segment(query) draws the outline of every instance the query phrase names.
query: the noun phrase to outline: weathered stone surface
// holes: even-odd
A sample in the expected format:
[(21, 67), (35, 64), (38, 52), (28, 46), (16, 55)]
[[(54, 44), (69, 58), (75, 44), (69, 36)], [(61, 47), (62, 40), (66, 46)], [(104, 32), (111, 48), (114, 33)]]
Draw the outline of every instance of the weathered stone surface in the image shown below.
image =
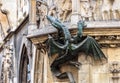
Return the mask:
[[(11, 0), (6, 2), (6, 0), (2, 0), (0, 3), (2, 3), (3, 4), (1, 9), (9, 11), (8, 12), (8, 17), (5, 16), (7, 15), (2, 16), (5, 11), (1, 11), (0, 13), (1, 21), (2, 28), (0, 33), (3, 38), (1, 40), (5, 39), (7, 41), (2, 41), (3, 44), (1, 45), (0, 50), (0, 56), (3, 56), (3, 59), (1, 61), (0, 68), (2, 68), (0, 74), (1, 79), (5, 82), (10, 83), (19, 83), (19, 74), (20, 70), (19, 70), (21, 54), (19, 51), (22, 50), (22, 46), (26, 43), (27, 43), (27, 37), (31, 42), (32, 40), (32, 45), (36, 47), (30, 49), (34, 50), (29, 59), (33, 65), (31, 67), (32, 75), (31, 73), (32, 80), (31, 78), (31, 83), (69, 83), (69, 80), (67, 79), (60, 80), (55, 77), (51, 71), (50, 66), (53, 61), (57, 56), (57, 54), (51, 57), (48, 57), (47, 52), (44, 52), (44, 49), (47, 50), (45, 46), (44, 46), (37, 48), (38, 43), (40, 45), (39, 46), (48, 38), (48, 34), (56, 35), (57, 30), (52, 27), (46, 19), (46, 15), (48, 14), (56, 17), (57, 18), (61, 19), (66, 26), (68, 26), (69, 30), (70, 30), (72, 35), (75, 35), (77, 31), (77, 22), (82, 19), (86, 21), (87, 27), (83, 30), (83, 34), (85, 35), (89, 35), (95, 38), (101, 46), (103, 51), (109, 60), (105, 61), (95, 61), (90, 57), (86, 58), (84, 53), (79, 53), (79, 57), (74, 61), (78, 61), (82, 64), (80, 68), (81, 69), (74, 68), (76, 67), (71, 66), (66, 63), (62, 65), (61, 71), (64, 72), (68, 71), (73, 73), (74, 78), (75, 76), (75, 81), (78, 83), (120, 83), (120, 66), (119, 68), (120, 59), (120, 11), (119, 13), (120, 6), (119, 4), (120, 0), (43, 0), (47, 2), (42, 2), (42, 6), (41, 7), (36, 5), (36, 1), (43, 1), (41, 0), (21, 0), (15, 1), (17, 0)], [(14, 66), (12, 72), (11, 79), (9, 79), (9, 75), (7, 75), (11, 72), (6, 70), (8, 70), (10, 66), (9, 61), (11, 62), (11, 60), (10, 56), (5, 57), (7, 52), (4, 47), (10, 44), (12, 44), (14, 48), (13, 55), (12, 59), (14, 64), (12, 65)], [(6, 36), (3, 36), (3, 33), (7, 34), (6, 32), (10, 25), (14, 30), (17, 30), (11, 34), (6, 38)], [(37, 25), (37, 17), (41, 17), (41, 22), (38, 22), (38, 24), (43, 24), (38, 27)], [(29, 13), (29, 20), (25, 21), (21, 24), (26, 16), (28, 15), (28, 11)], [(30, 6), (29, 12), (28, 9), (28, 5)], [(40, 14), (36, 17), (37, 12), (38, 13)], [(32, 60), (34, 55), (35, 60)], [(40, 12), (37, 11), (37, 7), (38, 7), (39, 11)], [(45, 48), (41, 50), (40, 48)], [(7, 23), (8, 21), (9, 19), (9, 23)]]

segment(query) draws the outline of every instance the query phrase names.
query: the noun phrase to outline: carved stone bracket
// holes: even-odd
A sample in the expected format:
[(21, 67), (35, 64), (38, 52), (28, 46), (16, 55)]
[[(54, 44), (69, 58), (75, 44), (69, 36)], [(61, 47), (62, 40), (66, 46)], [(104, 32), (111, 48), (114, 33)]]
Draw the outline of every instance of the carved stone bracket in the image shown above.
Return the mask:
[(113, 83), (118, 83), (118, 81), (120, 77), (119, 78), (120, 68), (120, 63), (116, 61), (112, 62), (110, 65), (110, 70), (109, 68), (111, 75), (112, 73), (112, 77)]
[(47, 51), (46, 45), (42, 43), (39, 43), (35, 45), (42, 53), (46, 53)]

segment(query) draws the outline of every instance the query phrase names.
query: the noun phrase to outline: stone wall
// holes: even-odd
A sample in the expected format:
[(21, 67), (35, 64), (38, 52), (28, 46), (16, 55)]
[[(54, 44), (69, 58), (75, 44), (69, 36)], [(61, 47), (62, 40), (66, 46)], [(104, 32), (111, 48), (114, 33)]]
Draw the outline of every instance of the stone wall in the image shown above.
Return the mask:
[[(120, 59), (119, 54), (120, 48), (104, 48), (102, 49), (106, 56), (107, 56), (108, 60), (106, 61), (102, 60), (104, 61), (94, 61), (91, 57), (87, 57), (87, 60), (84, 53), (80, 53), (78, 59), (79, 62), (83, 64), (80, 67), (80, 69), (78, 69), (74, 67), (70, 66), (66, 64), (63, 65), (61, 69), (63, 73), (64, 72), (67, 71), (72, 72), (73, 75), (75, 79), (76, 83), (119, 83), (120, 80), (119, 79), (120, 71), (119, 73), (120, 69), (119, 68), (120, 64), (119, 59)], [(52, 73), (50, 68), (50, 64), (51, 64), (55, 57), (45, 57), (48, 55), (42, 53), (42, 56), (40, 53), (43, 51), (39, 51), (39, 53), (37, 53), (36, 57), (35, 66), (35, 70), (34, 75), (35, 73), (34, 82), (35, 83), (39, 83), (37, 82), (42, 81), (42, 83), (69, 83), (69, 80), (68, 79), (64, 79), (62, 80), (58, 79), (52, 74), (50, 73)], [(46, 82), (41, 80), (42, 79), (44, 80), (46, 78)], [(40, 57), (42, 58), (38, 58), (38, 56)], [(47, 82), (48, 79), (49, 82)], [(39, 68), (37, 67), (40, 66)], [(46, 60), (47, 58), (47, 62)], [(49, 60), (49, 64), (48, 62)], [(47, 76), (47, 78), (45, 77)], [(47, 66), (44, 66), (45, 65)]]
[[(3, 9), (6, 9), (11, 12), (8, 14), (12, 27), (15, 27), (21, 23), (22, 23), (14, 33), (12, 36), (7, 38), (13, 38), (12, 44), (14, 44), (14, 61), (13, 59), (14, 67), (14, 71), (13, 75), (15, 78), (14, 83), (19, 83), (19, 76), (20, 68), (20, 64), (22, 49), (23, 45), (25, 44), (28, 49), (29, 60), (31, 69), (31, 83), (69, 83), (69, 79), (68, 78), (64, 79), (59, 79), (54, 76), (53, 72), (51, 72), (51, 64), (56, 57), (58, 55), (52, 56), (53, 57), (48, 56), (48, 50), (43, 42), (45, 42), (48, 38), (48, 34), (55, 35), (57, 31), (53, 28), (47, 20), (45, 15), (50, 15), (55, 17), (61, 20), (69, 29), (72, 35), (75, 35), (77, 31), (77, 22), (80, 20), (85, 20), (88, 26), (83, 30), (83, 35), (89, 35), (93, 37), (100, 44), (102, 48), (101, 48), (105, 54), (108, 60), (107, 61), (101, 60), (103, 61), (94, 61), (91, 56), (86, 58), (84, 53), (79, 53), (79, 54), (78, 58), (74, 60), (77, 61), (81, 63), (80, 69), (78, 69), (74, 67), (67, 64), (67, 63), (63, 64), (60, 70), (63, 72), (67, 71), (72, 72), (74, 78), (76, 82), (77, 83), (119, 83), (120, 81), (120, 55), (119, 57), (120, 51), (120, 31), (119, 29), (120, 25), (119, 4), (119, 0), (113, 0), (115, 1), (109, 0), (29, 0), (31, 1), (25, 0), (19, 0), (18, 2), (13, 0), (9, 0), (12, 2), (7, 2), (6, 0), (2, 0), (2, 3), (7, 3), (3, 5)], [(25, 16), (26, 17), (28, 13), (28, 12), (27, 8), (29, 3), (30, 7), (29, 16), (29, 24), (28, 22), (28, 18), (26, 21), (22, 22)], [(32, 42), (33, 46), (29, 46), (31, 45), (28, 41), (29, 38)], [(15, 4), (10, 7), (9, 9), (10, 4)], [(15, 18), (12, 17), (17, 17)], [(7, 78), (9, 77), (4, 77)]]

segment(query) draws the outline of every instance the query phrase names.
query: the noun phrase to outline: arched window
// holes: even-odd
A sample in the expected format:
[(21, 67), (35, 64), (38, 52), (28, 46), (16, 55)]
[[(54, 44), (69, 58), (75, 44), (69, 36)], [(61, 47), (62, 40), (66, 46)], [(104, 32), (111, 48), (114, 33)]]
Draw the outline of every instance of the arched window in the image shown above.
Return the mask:
[(20, 64), (19, 77), (20, 77), (19, 82), (22, 83), (30, 83), (30, 77), (31, 79), (30, 74), (30, 68), (28, 56), (26, 47), (23, 47), (21, 58)]

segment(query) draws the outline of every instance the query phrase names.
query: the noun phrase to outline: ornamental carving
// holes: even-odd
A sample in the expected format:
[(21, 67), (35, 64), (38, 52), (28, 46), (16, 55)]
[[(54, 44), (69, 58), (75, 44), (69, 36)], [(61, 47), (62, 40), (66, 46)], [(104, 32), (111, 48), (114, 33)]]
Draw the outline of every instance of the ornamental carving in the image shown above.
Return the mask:
[(114, 20), (120, 20), (120, 14), (119, 16), (120, 12), (119, 14), (120, 5), (117, 4), (120, 3), (120, 1), (118, 0), (80, 0), (81, 8), (80, 6), (81, 16), (85, 17), (83, 18), (88, 18), (86, 20), (90, 21), (93, 20), (97, 21), (101, 20), (105, 21)]
[(94, 20), (93, 13), (93, 8), (90, 3), (90, 0), (80, 0), (80, 13), (84, 20), (90, 21)]
[(113, 4), (112, 5), (113, 18), (115, 20), (120, 20), (120, 10), (119, 12), (120, 8), (120, 4), (119, 6), (120, 0), (114, 0)]
[(105, 36), (94, 36), (95, 39), (100, 43), (101, 47), (111, 48), (120, 47), (120, 42), (119, 44), (120, 40), (120, 35), (105, 35), (107, 36), (103, 35)]
[(119, 75), (120, 71), (120, 63), (116, 61), (112, 62), (110, 65), (110, 70), (109, 68), (111, 75), (112, 73), (112, 77), (113, 83), (120, 83), (118, 82), (120, 77)]
[(72, 1), (70, 0), (58, 0), (60, 1), (56, 0), (52, 1), (52, 3), (48, 3), (47, 1), (41, 0), (37, 0), (36, 3), (36, 19), (38, 20), (36, 20), (38, 28), (41, 27), (45, 27), (48, 23), (47, 22), (46, 15), (50, 15), (55, 17), (58, 18), (64, 22), (66, 21), (70, 21), (70, 19), (72, 11)]
[[(89, 21), (116, 21), (114, 20), (119, 21), (120, 19), (120, 11), (119, 13), (120, 7), (118, 3), (120, 2), (119, 0), (78, 0), (78, 2), (77, 3), (73, 3), (72, 0), (54, 0), (50, 1), (46, 0), (47, 1), (43, 0), (37, 0), (36, 3), (36, 8), (37, 26), (40, 27), (46, 27), (44, 26), (48, 25), (47, 18), (46, 20), (46, 15), (54, 16), (55, 17), (59, 19), (63, 22), (69, 22), (71, 20), (71, 16), (74, 14), (76, 14), (76, 11), (73, 10), (77, 10), (77, 15), (80, 15), (84, 20)], [(73, 6), (76, 5), (76, 7)], [(78, 3), (80, 4), (77, 4)]]
[(40, 28), (45, 27), (46, 23), (46, 18), (45, 17), (47, 14), (48, 9), (47, 8), (47, 2), (46, 2), (42, 0), (37, 0), (36, 3), (36, 20), (38, 29), (40, 27), (42, 27)]
[(72, 1), (70, 0), (62, 0), (61, 5), (61, 7), (58, 6), (58, 11), (59, 9), (58, 14), (59, 15), (58, 18), (64, 22), (65, 21), (69, 21), (70, 20), (70, 16), (72, 11)]
[(68, 78), (70, 81), (70, 83), (76, 83), (73, 76), (71, 72), (61, 72), (61, 70), (60, 69), (63, 64), (68, 63), (78, 68), (79, 70), (79, 66), (82, 64), (80, 62), (74, 61), (73, 60), (79, 56), (79, 52), (84, 52), (86, 54), (86, 58), (88, 56), (92, 56), (93, 59), (97, 61), (101, 60), (100, 61), (104, 58), (104, 59), (108, 59), (107, 58), (104, 54), (100, 48), (99, 44), (95, 41), (95, 39), (89, 36), (83, 36), (83, 28), (87, 25), (83, 22), (85, 21), (79, 21), (78, 24), (78, 31), (76, 35), (74, 36), (71, 35), (69, 30), (67, 26), (66, 26), (59, 20), (51, 16), (47, 16), (48, 21), (52, 24), (52, 26), (58, 30), (58, 32), (57, 37), (54, 37), (50, 35), (48, 36), (48, 40), (46, 42), (49, 50), (48, 51), (48, 56), (53, 56), (54, 54), (58, 54), (58, 57), (52, 62), (51, 66), (51, 70), (55, 76), (59, 79), (61, 79)]

